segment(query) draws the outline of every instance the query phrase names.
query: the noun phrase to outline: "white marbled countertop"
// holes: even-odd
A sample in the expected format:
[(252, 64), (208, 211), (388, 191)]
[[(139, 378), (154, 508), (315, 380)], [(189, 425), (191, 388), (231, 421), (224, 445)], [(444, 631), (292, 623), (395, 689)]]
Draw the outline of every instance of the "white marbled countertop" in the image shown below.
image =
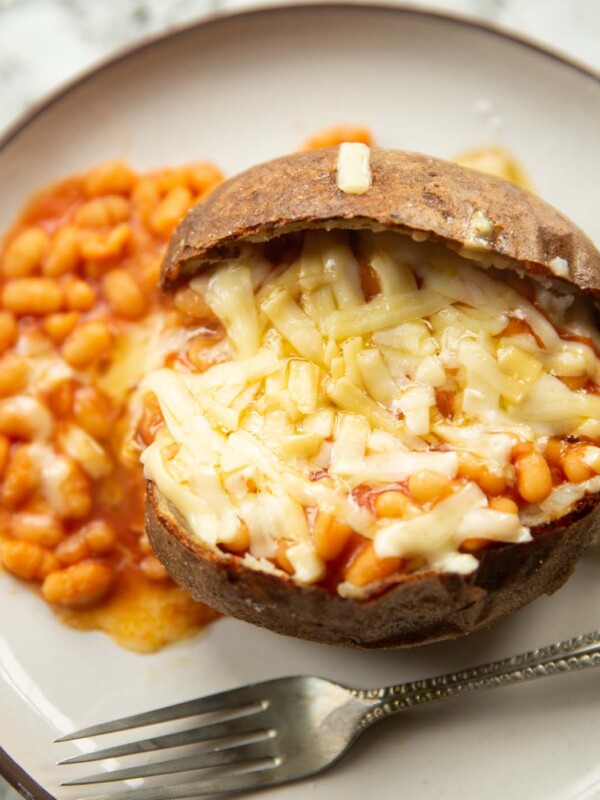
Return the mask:
[[(8, 0), (0, 0), (0, 132), (43, 95), (119, 49), (147, 36), (211, 13), (259, 5), (281, 4), (281, 0), (129, 0)], [(477, 20), (495, 24), (510, 32), (532, 39), (600, 73), (600, 0), (462, 0), (412, 0), (407, 5), (463, 15)], [(0, 800), (18, 797), (0, 781)]]

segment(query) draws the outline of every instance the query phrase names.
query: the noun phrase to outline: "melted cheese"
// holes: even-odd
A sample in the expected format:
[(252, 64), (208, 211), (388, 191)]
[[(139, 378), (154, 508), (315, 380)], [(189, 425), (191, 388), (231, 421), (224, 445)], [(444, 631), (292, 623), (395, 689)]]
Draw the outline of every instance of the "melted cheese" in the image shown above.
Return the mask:
[(457, 493), (439, 503), (429, 512), (410, 519), (387, 523), (377, 531), (374, 542), (375, 550), (379, 558), (423, 556), (434, 569), (446, 571), (450, 562), (454, 572), (469, 573), (478, 565), (473, 556), (458, 553), (458, 549), (464, 540), (480, 534), (484, 530), (488, 538), (500, 541), (525, 542), (532, 539), (528, 529), (523, 527), (516, 515), (501, 513), (488, 508), (487, 496), (474, 484), (469, 484)]
[[(231, 358), (196, 375), (165, 368), (148, 374), (139, 390), (156, 394), (166, 425), (143, 455), (146, 473), (181, 512), (193, 533), (212, 547), (233, 542), (244, 527), (250, 532), (249, 565), (270, 570), (281, 536), (292, 542), (286, 553), (300, 583), (321, 581), (325, 568), (315, 551), (306, 509), (318, 507), (373, 541), (379, 557), (421, 557), (429, 569), (467, 573), (477, 567), (476, 557), (460, 551), (463, 541), (482, 536), (493, 541), (524, 542), (531, 538), (524, 519), (490, 508), (486, 494), (470, 481), (455, 494), (408, 519), (379, 519), (356, 499), (354, 490), (362, 486), (379, 488), (407, 480), (414, 472), (425, 470), (455, 479), (462, 453), (474, 455), (510, 483), (516, 479), (509, 455), (516, 442), (525, 440), (542, 450), (549, 436), (567, 434), (590, 425), (600, 417), (600, 395), (571, 390), (559, 378), (584, 375), (597, 381), (600, 365), (591, 346), (561, 339), (553, 322), (553, 309), (525, 299), (498, 273), (477, 268), (435, 246), (412, 243), (403, 236), (366, 233), (360, 243), (382, 291), (367, 301), (362, 293), (359, 262), (342, 233), (306, 233), (301, 255), (287, 270), (265, 269), (263, 261), (246, 253), (192, 282), (225, 325)], [(452, 392), (456, 414), (445, 420), (436, 406), (438, 390)], [(510, 317), (525, 321), (533, 333), (504, 334)], [(596, 448), (591, 448), (585, 463), (600, 474)], [(551, 517), (556, 502), (530, 514)], [(485, 220), (477, 219), (479, 236), (488, 233)], [(343, 583), (339, 593), (350, 597), (355, 590)]]

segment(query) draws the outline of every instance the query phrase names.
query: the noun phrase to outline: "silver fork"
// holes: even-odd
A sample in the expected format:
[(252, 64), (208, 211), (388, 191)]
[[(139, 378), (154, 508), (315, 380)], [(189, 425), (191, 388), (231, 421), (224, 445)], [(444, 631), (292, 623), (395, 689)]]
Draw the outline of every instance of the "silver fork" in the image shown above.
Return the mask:
[(192, 755), (97, 774), (65, 782), (61, 785), (86, 785), (200, 770), (211, 769), (210, 776), (202, 780), (172, 785), (168, 783), (96, 796), (98, 800), (163, 800), (257, 790), (315, 775), (336, 762), (364, 730), (377, 721), (400, 711), (488, 689), (511, 685), (600, 665), (600, 635), (598, 631), (478, 667), (432, 678), (379, 689), (356, 690), (316, 677), (290, 677), (270, 680), (86, 728), (55, 740), (61, 742), (90, 737), (219, 712), (229, 718), (215, 722), (214, 717), (187, 730), (166, 734), (65, 759), (61, 765), (103, 760), (199, 743), (208, 748)]

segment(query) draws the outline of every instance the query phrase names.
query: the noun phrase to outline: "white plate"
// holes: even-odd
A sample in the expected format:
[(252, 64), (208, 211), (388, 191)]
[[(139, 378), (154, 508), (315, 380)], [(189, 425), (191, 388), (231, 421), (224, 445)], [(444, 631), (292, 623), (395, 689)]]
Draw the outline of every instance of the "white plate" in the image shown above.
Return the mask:
[[(108, 64), (55, 98), (0, 142), (0, 230), (7, 226), (30, 191), (56, 178), (118, 154), (143, 168), (209, 157), (231, 172), (297, 147), (304, 137), (322, 126), (348, 121), (371, 125), (379, 143), (450, 157), (460, 151), (490, 143), (504, 145), (524, 163), (537, 189), (600, 241), (598, 132), (600, 128), (600, 83), (591, 76), (539, 50), (477, 26), (407, 10), (337, 6), (262, 11), (213, 21), (162, 38)], [(202, 635), (148, 657), (125, 652), (100, 633), (81, 634), (61, 626), (35, 595), (6, 575), (0, 575), (0, 741), (10, 756), (51, 793), (68, 799), (81, 793), (60, 789), (55, 759), (75, 753), (74, 745), (52, 745), (54, 737), (75, 727), (269, 677), (293, 673), (318, 674), (361, 686), (385, 685), (474, 664), (599, 627), (600, 613), (599, 551), (590, 551), (567, 586), (552, 598), (544, 598), (491, 630), (464, 641), (393, 653), (354, 652), (287, 639), (231, 620), (217, 622)], [(348, 758), (317, 780), (274, 790), (268, 797), (361, 800), (376, 793), (379, 798), (465, 798), (551, 800), (597, 797), (600, 790), (598, 738), (600, 719), (599, 675), (592, 672), (481, 696), (390, 719), (365, 735)], [(60, 778), (75, 776), (66, 767)]]

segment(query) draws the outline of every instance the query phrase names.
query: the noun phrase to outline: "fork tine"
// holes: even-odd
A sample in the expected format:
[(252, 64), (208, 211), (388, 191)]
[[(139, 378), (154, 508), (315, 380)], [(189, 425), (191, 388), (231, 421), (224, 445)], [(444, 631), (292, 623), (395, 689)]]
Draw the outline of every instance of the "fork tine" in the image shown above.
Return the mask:
[(63, 782), (61, 786), (82, 785), (111, 782), (188, 771), (200, 770), (206, 768), (244, 763), (274, 756), (269, 750), (269, 743), (264, 740), (222, 750), (204, 753), (192, 756), (147, 764), (108, 772), (104, 772)]
[(260, 722), (255, 719), (259, 711), (253, 714), (221, 722), (170, 734), (115, 746), (94, 752), (86, 753), (59, 761), (59, 765), (89, 762), (164, 749), (196, 743), (229, 738), (249, 734), (257, 734), (257, 740), (267, 738), (273, 735), (272, 731), (260, 728)]
[(279, 759), (273, 759), (271, 767), (267, 766), (255, 771), (228, 775), (223, 777), (197, 782), (169, 786), (135, 789), (95, 796), (89, 800), (177, 800), (190, 797), (233, 793), (272, 786), (291, 780), (291, 776), (285, 776), (278, 768), (281, 763)]
[(224, 711), (237, 706), (241, 703), (251, 703), (256, 701), (256, 685), (241, 687), (185, 702), (95, 725), (64, 735), (56, 739), (57, 743), (96, 736), (182, 718), (195, 716), (216, 711)]

